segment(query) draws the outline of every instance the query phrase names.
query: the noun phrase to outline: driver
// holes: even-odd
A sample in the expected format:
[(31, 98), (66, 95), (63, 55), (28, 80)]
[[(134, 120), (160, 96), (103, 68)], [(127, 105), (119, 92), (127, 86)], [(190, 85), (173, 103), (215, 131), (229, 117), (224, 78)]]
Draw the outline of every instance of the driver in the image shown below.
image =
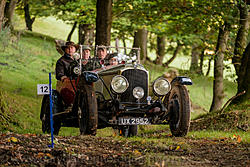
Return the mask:
[(70, 77), (70, 64), (74, 61), (73, 54), (79, 49), (79, 45), (78, 45), (71, 41), (67, 41), (65, 45), (60, 48), (64, 51), (63, 57), (62, 55), (61, 59), (60, 57), (56, 64), (56, 79), (61, 81), (63, 82), (66, 78)]

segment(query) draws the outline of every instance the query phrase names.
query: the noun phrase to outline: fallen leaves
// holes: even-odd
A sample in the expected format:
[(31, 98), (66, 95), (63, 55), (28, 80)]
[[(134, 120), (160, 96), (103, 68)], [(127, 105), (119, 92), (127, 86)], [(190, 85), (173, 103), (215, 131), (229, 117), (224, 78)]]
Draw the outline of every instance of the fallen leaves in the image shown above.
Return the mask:
[[(215, 139), (176, 138), (169, 139), (160, 145), (157, 141), (159, 136), (157, 138), (153, 138), (154, 143), (143, 138), (141, 141), (133, 141), (132, 139), (128, 139), (121, 140), (120, 138), (106, 137), (79, 136), (71, 137), (63, 137), (57, 136), (55, 140), (56, 142), (54, 149), (49, 148), (50, 140), (50, 136), (48, 135), (16, 134), (10, 133), (5, 135), (0, 134), (0, 166), (19, 166), (25, 164), (21, 166), (65, 166), (69, 164), (76, 166), (151, 166), (174, 166), (178, 160), (178, 166), (188, 165), (195, 166), (203, 163), (209, 166), (214, 165), (225, 166), (229, 165), (236, 166), (245, 166), (250, 161), (249, 152), (249, 145), (243, 145), (241, 136), (236, 134), (231, 137), (223, 137)], [(166, 136), (165, 134), (160, 137)]]
[(18, 142), (18, 139), (14, 137), (10, 137), (8, 140), (8, 142), (14, 142), (14, 143)]
[(233, 135), (232, 140), (236, 140), (238, 142), (236, 143), (241, 143), (242, 139), (240, 136), (241, 135)]

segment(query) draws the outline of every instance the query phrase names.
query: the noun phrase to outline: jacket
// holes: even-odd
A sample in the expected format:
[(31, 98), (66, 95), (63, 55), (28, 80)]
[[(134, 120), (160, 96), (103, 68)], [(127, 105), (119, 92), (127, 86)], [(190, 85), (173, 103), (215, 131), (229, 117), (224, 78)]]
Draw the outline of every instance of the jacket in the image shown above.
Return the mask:
[(64, 76), (70, 77), (70, 64), (75, 61), (69, 56), (71, 55), (65, 54), (57, 61), (56, 66), (56, 78), (57, 80), (61, 80), (61, 77)]

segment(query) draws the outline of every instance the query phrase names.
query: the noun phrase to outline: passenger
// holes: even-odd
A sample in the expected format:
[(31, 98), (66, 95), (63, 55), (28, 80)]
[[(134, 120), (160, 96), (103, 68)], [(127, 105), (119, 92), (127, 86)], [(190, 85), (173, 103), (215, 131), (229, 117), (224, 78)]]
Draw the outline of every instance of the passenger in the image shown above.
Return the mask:
[(97, 49), (97, 59), (94, 64), (96, 70), (97, 69), (105, 66), (112, 65), (117, 65), (118, 63), (117, 59), (114, 57), (112, 57), (108, 56), (106, 47), (104, 46), (99, 46)]
[(91, 62), (92, 60), (90, 56), (90, 54), (91, 48), (88, 46), (83, 46), (82, 51), (83, 54), (82, 59), (82, 65), (83, 71), (89, 71), (93, 70), (93, 63)]
[(107, 50), (105, 46), (98, 46), (97, 51), (97, 57), (96, 57), (92, 60), (94, 60), (94, 69), (98, 69), (103, 67), (107, 65), (108, 65), (107, 62), (107, 60), (105, 59), (107, 55)]
[(74, 57), (73, 56), (75, 52), (79, 49), (79, 45), (78, 45), (71, 41), (67, 41), (65, 45), (60, 48), (64, 51), (63, 57), (59, 58), (56, 64), (56, 79), (63, 82), (66, 78), (70, 77), (70, 64), (74, 61)]
[(118, 62), (116, 57), (113, 57), (109, 59), (109, 65), (118, 65)]
[[(82, 59), (85, 60), (89, 60), (90, 58), (90, 54), (91, 48), (88, 46), (83, 46), (82, 49), (83, 56)], [(87, 62), (82, 62), (85, 63)]]

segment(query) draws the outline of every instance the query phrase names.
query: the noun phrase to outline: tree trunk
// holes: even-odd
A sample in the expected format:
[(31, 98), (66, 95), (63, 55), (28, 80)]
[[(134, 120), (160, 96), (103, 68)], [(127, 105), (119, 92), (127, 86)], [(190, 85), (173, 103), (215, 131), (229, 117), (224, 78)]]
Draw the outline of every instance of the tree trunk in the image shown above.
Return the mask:
[(198, 63), (200, 50), (199, 47), (194, 45), (192, 48), (191, 61), (190, 71), (193, 73), (198, 73), (199, 69)]
[(223, 73), (224, 63), (223, 65), (224, 57), (224, 52), (226, 51), (226, 47), (229, 34), (229, 24), (225, 23), (224, 26), (219, 29), (219, 33), (217, 43), (216, 49), (216, 53), (214, 59), (214, 72), (213, 91), (213, 98), (212, 103), (210, 108), (210, 112), (214, 111), (218, 111), (221, 107), (223, 103), (224, 94), (223, 87)]
[(206, 75), (207, 77), (209, 75), (211, 67), (211, 62), (213, 59), (212, 55), (210, 59), (209, 59), (207, 72)]
[(127, 54), (126, 46), (126, 42), (125, 38), (122, 38), (124, 50), (124, 54)]
[(85, 45), (92, 45), (94, 41), (94, 30), (91, 24), (79, 24), (79, 43)]
[(234, 57), (233, 55), (232, 61), (234, 65), (236, 71), (236, 75), (238, 76), (240, 75), (239, 72), (241, 64), (241, 60), (244, 50), (245, 49), (248, 35), (249, 25), (249, 21), (250, 17), (248, 14), (248, 9), (247, 5), (243, 4), (239, 4), (240, 17), (239, 28), (236, 39), (235, 44), (234, 53)]
[(6, 4), (4, 12), (5, 13), (4, 15), (6, 19), (6, 21), (4, 27), (11, 27), (9, 28), (13, 29), (12, 20), (14, 12), (16, 6), (17, 0), (9, 0), (11, 1), (7, 1)]
[(203, 49), (200, 56), (200, 62), (199, 67), (198, 74), (203, 75), (203, 68), (202, 70), (203, 66), (204, 56), (205, 49)]
[(237, 94), (242, 92), (245, 91), (247, 92), (243, 95), (236, 98), (233, 102), (234, 104), (239, 103), (246, 102), (244, 101), (249, 101), (250, 97), (250, 89), (249, 91), (250, 83), (250, 42), (244, 52), (241, 62), (241, 65), (239, 70), (238, 81), (237, 79), (238, 87)]
[(106, 45), (106, 46), (110, 45), (111, 35), (112, 14), (112, 0), (97, 0), (96, 7), (97, 11), (96, 20), (96, 34), (95, 45)]
[[(67, 37), (67, 41), (71, 41), (72, 36), (75, 30), (77, 25), (77, 21), (75, 21), (70, 32)], [(79, 37), (80, 39), (80, 36)]]
[(156, 64), (161, 65), (163, 64), (163, 59), (165, 55), (165, 47), (166, 43), (165, 40), (165, 36), (157, 36), (157, 48), (156, 52), (157, 52)]
[(179, 42), (177, 42), (177, 46), (174, 52), (172, 57), (166, 62), (164, 64), (165, 67), (168, 67), (170, 63), (174, 62), (173, 61), (177, 56), (177, 55), (179, 52), (182, 46)]
[(0, 33), (2, 31), (2, 27), (4, 19), (4, 12), (6, 1), (7, 0), (1, 0), (0, 5)]
[(26, 28), (31, 31), (32, 31), (32, 25), (35, 20), (35, 17), (31, 18), (30, 15), (29, 8), (29, 4), (26, 0), (25, 3), (24, 10), (25, 14), (25, 18)]
[(147, 55), (147, 37), (148, 31), (144, 28), (143, 29), (139, 29), (136, 33), (135, 31), (134, 37), (134, 41), (133, 46), (134, 47), (142, 49), (140, 51), (140, 59), (142, 62), (143, 63), (145, 62)]

